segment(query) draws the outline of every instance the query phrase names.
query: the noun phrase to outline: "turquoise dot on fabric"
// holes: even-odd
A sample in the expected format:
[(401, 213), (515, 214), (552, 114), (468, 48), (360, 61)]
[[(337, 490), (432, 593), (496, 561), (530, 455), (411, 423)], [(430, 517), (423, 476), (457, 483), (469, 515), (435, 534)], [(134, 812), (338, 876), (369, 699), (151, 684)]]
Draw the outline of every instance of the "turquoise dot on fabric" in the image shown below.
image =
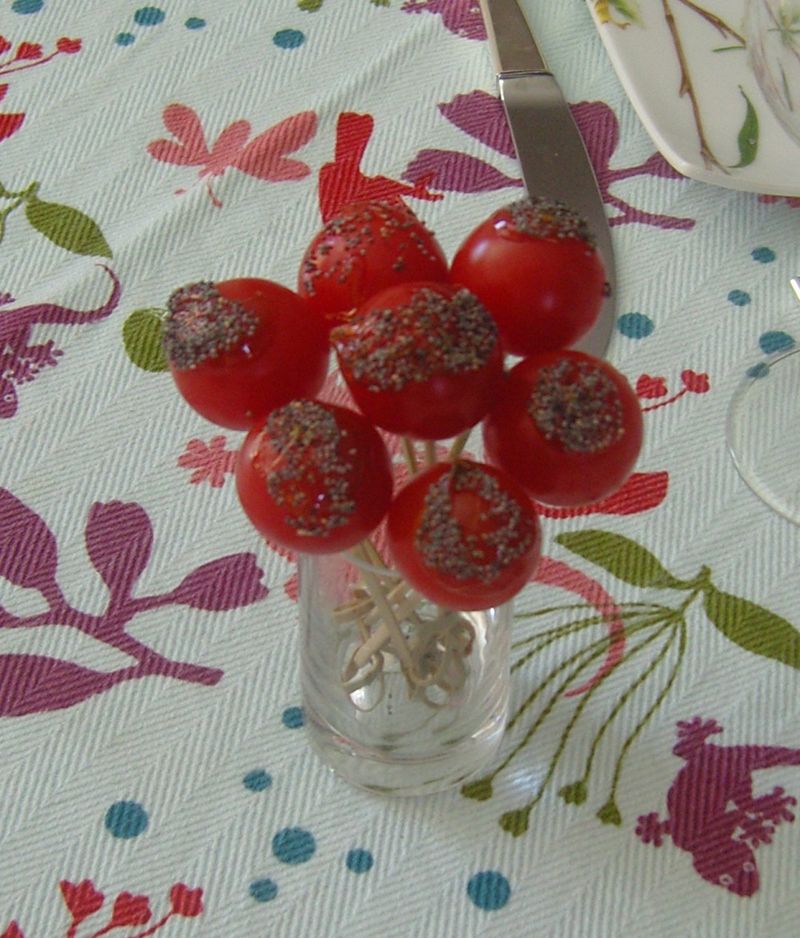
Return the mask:
[(291, 729), (301, 728), (304, 724), (304, 713), (302, 707), (294, 706), (284, 709), (282, 716), (282, 722), (285, 727)]
[(299, 30), (293, 29), (283, 29), (275, 33), (273, 37), (273, 43), (280, 48), (287, 49), (292, 49), (301, 46), (305, 41), (305, 34)]
[(294, 865), (304, 863), (310, 860), (316, 850), (316, 843), (312, 834), (303, 828), (293, 827), (281, 829), (272, 839), (272, 850), (277, 859), (285, 863)]
[(254, 881), (250, 884), (249, 891), (252, 898), (259, 902), (268, 902), (273, 900), (278, 894), (278, 886), (273, 880), (267, 878)]
[(134, 20), (137, 25), (144, 26), (151, 26), (160, 24), (165, 18), (166, 14), (161, 8), (153, 6), (145, 6), (136, 10), (134, 14)]
[(43, 9), (44, 5), (44, 0), (14, 0), (11, 6), (13, 12), (24, 15), (37, 13)]
[(501, 873), (489, 870), (480, 872), (471, 877), (467, 885), (467, 893), (470, 899), (478, 908), (488, 911), (494, 911), (506, 906), (511, 894), (511, 889), (508, 879)]
[(192, 30), (202, 29), (206, 25), (206, 21), (199, 17), (189, 17), (185, 22), (185, 27)]
[(372, 853), (367, 850), (359, 848), (354, 848), (347, 853), (345, 862), (347, 867), (351, 872), (359, 874), (368, 872), (374, 866), (374, 859)]
[(243, 781), (244, 786), (251, 791), (258, 792), (263, 791), (270, 787), (272, 783), (272, 778), (270, 774), (264, 770), (252, 770), (245, 775)]
[(115, 44), (122, 46), (128, 46), (132, 44), (135, 40), (135, 36), (128, 32), (120, 32), (115, 38)]
[(729, 292), (727, 299), (734, 305), (742, 307), (747, 305), (752, 301), (750, 296), (747, 292), (736, 289)]
[(747, 377), (753, 379), (758, 379), (766, 377), (769, 373), (769, 365), (765, 362), (759, 362), (749, 368), (746, 372)]
[(651, 335), (655, 329), (655, 325), (650, 317), (638, 312), (624, 314), (618, 318), (617, 325), (618, 331), (623, 335), (632, 339), (640, 339), (645, 338)]
[(148, 814), (140, 803), (133, 801), (120, 801), (113, 804), (108, 810), (105, 817), (105, 826), (113, 836), (122, 839), (132, 839), (145, 831), (149, 822)]
[(787, 351), (795, 346), (795, 339), (787, 333), (782, 331), (770, 331), (761, 335), (759, 339), (759, 346), (763, 353), (768, 355), (780, 352)]
[(775, 252), (768, 247), (762, 246), (754, 249), (751, 253), (752, 258), (759, 263), (772, 263), (776, 258)]

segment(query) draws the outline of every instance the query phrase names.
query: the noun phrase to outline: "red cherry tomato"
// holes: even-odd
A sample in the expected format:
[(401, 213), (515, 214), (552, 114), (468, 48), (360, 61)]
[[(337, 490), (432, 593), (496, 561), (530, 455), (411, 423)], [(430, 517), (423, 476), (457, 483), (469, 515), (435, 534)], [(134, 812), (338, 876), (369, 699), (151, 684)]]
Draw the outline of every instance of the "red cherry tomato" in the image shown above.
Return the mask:
[(417, 216), (404, 204), (378, 202), (356, 202), (342, 208), (312, 240), (302, 259), (298, 281), (298, 293), (307, 299), (311, 308), (333, 325), (344, 320), (349, 312), (380, 290), (396, 284), (411, 281), (448, 281), (447, 259), (434, 236)]
[(389, 511), (387, 526), (389, 547), (396, 566), (412, 586), (433, 602), (454, 609), (481, 609), (502, 604), (512, 598), (530, 578), (540, 555), (541, 535), (538, 517), (530, 500), (520, 486), (502, 471), (487, 465), (462, 459), (454, 463), (440, 463), (416, 477), (397, 494)]
[(172, 294), (163, 329), (164, 348), (176, 386), (189, 405), (209, 421), (233, 429), (247, 429), (262, 420), (271, 410), (295, 398), (317, 394), (327, 374), (329, 352), (326, 327), (297, 294), (274, 282), (255, 278), (242, 278), (216, 283), (200, 282), (183, 287)]
[(444, 439), (458, 434), (480, 421), (491, 405), (503, 376), (503, 356), (494, 320), (471, 293), (448, 284), (410, 283), (393, 286), (373, 296), (354, 313), (347, 324), (334, 329), (331, 334), (342, 374), (358, 407), (377, 425), (388, 431), (423, 439)]
[(591, 328), (598, 317), (606, 290), (604, 267), (585, 223), (563, 204), (532, 198), (525, 198), (497, 210), (469, 234), (454, 256), (451, 267), (451, 279), (475, 293), (495, 318), (507, 353), (522, 356), (572, 345)]
[(485, 451), (490, 461), (506, 470), (536, 499), (547, 504), (566, 507), (590, 504), (615, 492), (631, 474), (642, 444), (643, 420), (637, 396), (623, 375), (605, 361), (580, 352), (566, 350), (532, 356), (521, 361), (510, 370), (502, 395), (482, 425)]
[(273, 411), (263, 425), (250, 429), (238, 454), (235, 473), (238, 498), (249, 520), (267, 538), (283, 547), (307, 553), (326, 553), (344, 550), (358, 543), (380, 523), (389, 507), (393, 488), (390, 460), (382, 438), (362, 415), (348, 409), (312, 400), (295, 400)]

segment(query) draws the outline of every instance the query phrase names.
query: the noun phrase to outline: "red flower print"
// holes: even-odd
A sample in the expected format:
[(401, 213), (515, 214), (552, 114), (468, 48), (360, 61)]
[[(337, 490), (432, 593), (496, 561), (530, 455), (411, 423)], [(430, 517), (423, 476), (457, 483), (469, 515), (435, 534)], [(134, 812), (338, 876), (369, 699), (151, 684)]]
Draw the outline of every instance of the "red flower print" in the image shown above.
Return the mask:
[(687, 391), (694, 393), (707, 393), (710, 389), (710, 385), (708, 375), (704, 373), (697, 373), (688, 369), (681, 372), (681, 379)]
[(43, 52), (41, 45), (37, 43), (21, 42), (17, 48), (15, 56), (16, 60), (38, 59), (42, 57)]
[(347, 203), (353, 201), (379, 200), (393, 202), (402, 202), (405, 196), (431, 201), (442, 200), (443, 194), (431, 192), (428, 188), (432, 174), (424, 174), (410, 184), (379, 175), (367, 176), (361, 171), (361, 162), (374, 129), (374, 120), (371, 115), (343, 112), (338, 116), (333, 162), (328, 162), (320, 168), (318, 185), (320, 210), (323, 222), (327, 222)]
[(152, 916), (148, 897), (141, 895), (133, 895), (128, 892), (122, 892), (117, 897), (114, 903), (112, 919), (107, 928), (141, 925), (147, 923)]
[(64, 901), (72, 916), (73, 924), (77, 924), (92, 915), (102, 907), (104, 900), (104, 894), (95, 889), (91, 880), (87, 879), (78, 884), (75, 884), (65, 880), (61, 881), (60, 887)]
[[(6, 52), (11, 48), (12, 44), (4, 37), (0, 35), (0, 55)], [(5, 936), (2, 937), (5, 938)]]
[[(0, 113), (0, 141), (10, 136), (17, 131), (23, 122), (25, 117), (25, 113)], [(6, 95), (9, 86), (6, 84), (0, 84), (0, 101), (2, 101)]]
[(667, 395), (667, 386), (664, 377), (653, 377), (648, 374), (643, 374), (637, 379), (636, 386), (636, 392), (639, 397), (648, 399), (661, 397)]
[(170, 899), (173, 913), (185, 917), (195, 917), (199, 915), (203, 912), (203, 907), (202, 898), (203, 892), (202, 888), (191, 889), (182, 883), (176, 883), (172, 888), (170, 894)]
[(56, 47), (59, 53), (72, 54), (79, 52), (82, 46), (82, 42), (81, 39), (73, 39), (66, 37), (60, 37), (57, 42)]
[(709, 376), (705, 373), (699, 373), (689, 369), (685, 369), (680, 374), (682, 385), (680, 390), (668, 397), (668, 388), (664, 377), (653, 377), (647, 374), (640, 375), (636, 383), (636, 394), (643, 399), (660, 399), (655, 403), (642, 408), (644, 412), (657, 409), (673, 403), (688, 393), (703, 394), (710, 390)]
[(12, 921), (4, 932), (0, 938), (25, 938), (23, 933), (15, 921)]

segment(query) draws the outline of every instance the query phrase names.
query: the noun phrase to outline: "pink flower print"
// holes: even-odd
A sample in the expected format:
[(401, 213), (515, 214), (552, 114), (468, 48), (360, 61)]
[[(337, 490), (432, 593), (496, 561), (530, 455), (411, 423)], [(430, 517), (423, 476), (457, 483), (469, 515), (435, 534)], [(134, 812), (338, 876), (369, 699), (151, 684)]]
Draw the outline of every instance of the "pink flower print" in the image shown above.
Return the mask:
[(224, 486), (226, 475), (233, 473), (236, 459), (236, 450), (226, 450), (226, 437), (222, 435), (216, 435), (207, 443), (199, 439), (193, 439), (189, 441), (184, 452), (178, 459), (177, 465), (182, 468), (193, 470), (188, 483), (196, 485), (208, 481), (212, 487), (217, 488)]
[[(211, 188), (211, 178), (221, 176), (231, 167), (259, 179), (273, 182), (303, 179), (312, 172), (306, 163), (286, 156), (307, 143), (315, 133), (317, 120), (315, 112), (305, 111), (286, 118), (249, 141), (251, 126), (247, 120), (237, 120), (228, 125), (209, 148), (199, 116), (191, 107), (176, 103), (166, 107), (162, 115), (164, 126), (173, 136), (173, 140), (159, 139), (147, 144), (147, 151), (154, 159), (176, 165), (200, 167), (199, 178), (205, 180), (209, 196), (214, 207), (221, 207), (222, 203)], [(179, 195), (186, 189), (177, 189)]]

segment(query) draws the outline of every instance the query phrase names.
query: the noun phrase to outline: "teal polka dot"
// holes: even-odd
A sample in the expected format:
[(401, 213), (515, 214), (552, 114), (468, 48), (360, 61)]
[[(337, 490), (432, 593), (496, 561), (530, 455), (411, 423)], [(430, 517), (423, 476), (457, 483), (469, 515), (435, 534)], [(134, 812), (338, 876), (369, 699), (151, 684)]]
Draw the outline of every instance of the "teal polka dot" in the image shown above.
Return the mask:
[(250, 884), (249, 891), (252, 898), (259, 902), (268, 902), (274, 900), (278, 893), (278, 886), (273, 880), (267, 878), (254, 881)]
[(44, 5), (44, 0), (14, 0), (11, 6), (13, 12), (24, 15), (37, 13), (43, 9)]
[(134, 20), (137, 25), (144, 26), (151, 26), (159, 24), (165, 19), (166, 14), (161, 8), (153, 6), (146, 6), (136, 10), (134, 14)]
[(470, 879), (467, 885), (467, 893), (470, 899), (478, 908), (488, 911), (494, 911), (500, 909), (506, 905), (511, 895), (511, 889), (508, 879), (501, 873), (489, 870), (477, 873)]
[(127, 46), (132, 44), (135, 40), (135, 36), (128, 32), (120, 32), (115, 38), (115, 44), (122, 46)]
[(272, 783), (272, 778), (270, 774), (264, 770), (253, 770), (244, 776), (243, 783), (245, 787), (252, 791), (257, 792), (263, 791), (270, 787)]
[(202, 29), (206, 25), (206, 21), (199, 17), (189, 17), (185, 22), (185, 27), (189, 29), (194, 30)]
[(762, 334), (759, 340), (759, 346), (763, 353), (768, 355), (788, 350), (794, 347), (795, 341), (793, 337), (787, 333), (782, 331), (771, 331)]
[(736, 289), (729, 292), (727, 297), (729, 301), (734, 305), (742, 307), (747, 305), (752, 301), (750, 296), (747, 292)]
[(283, 29), (275, 33), (273, 37), (273, 43), (280, 48), (287, 49), (292, 49), (301, 46), (305, 41), (305, 36), (301, 31), (294, 29)]
[(751, 253), (752, 258), (759, 263), (772, 263), (776, 258), (775, 252), (768, 247), (763, 246), (754, 249)]
[(640, 339), (648, 337), (653, 333), (655, 326), (651, 318), (637, 311), (620, 316), (617, 322), (618, 331), (623, 335), (632, 339)]
[(130, 839), (138, 836), (147, 829), (149, 821), (147, 812), (140, 803), (133, 801), (120, 801), (113, 804), (108, 810), (105, 817), (105, 826), (113, 836), (122, 839)]
[(291, 729), (301, 728), (304, 724), (304, 713), (302, 707), (294, 706), (284, 709), (282, 716), (282, 722), (285, 727)]
[(345, 862), (347, 867), (351, 872), (359, 874), (368, 872), (374, 866), (374, 858), (370, 851), (360, 848), (356, 848), (350, 850), (347, 854)]
[(277, 859), (285, 863), (294, 865), (304, 863), (310, 860), (316, 850), (316, 843), (312, 834), (307, 830), (297, 827), (281, 829), (272, 839), (272, 850)]
[(747, 377), (754, 379), (758, 379), (766, 377), (769, 373), (769, 365), (765, 362), (759, 362), (748, 369), (746, 372)]

